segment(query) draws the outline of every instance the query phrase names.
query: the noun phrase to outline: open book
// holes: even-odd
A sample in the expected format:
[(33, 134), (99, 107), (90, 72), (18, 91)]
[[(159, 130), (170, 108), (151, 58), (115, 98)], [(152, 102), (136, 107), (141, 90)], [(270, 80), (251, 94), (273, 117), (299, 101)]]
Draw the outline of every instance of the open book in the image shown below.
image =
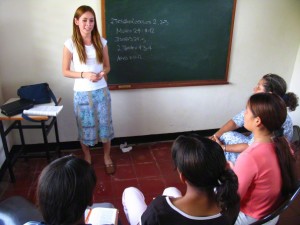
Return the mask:
[(47, 105), (34, 105), (34, 107), (30, 109), (26, 110), (23, 110), (23, 113), (29, 115), (52, 116), (57, 116), (59, 114), (63, 107), (61, 104), (61, 106)]
[(118, 210), (115, 208), (109, 208), (95, 207), (93, 208), (89, 208), (85, 210), (85, 222), (86, 224), (99, 225), (114, 225), (118, 224)]

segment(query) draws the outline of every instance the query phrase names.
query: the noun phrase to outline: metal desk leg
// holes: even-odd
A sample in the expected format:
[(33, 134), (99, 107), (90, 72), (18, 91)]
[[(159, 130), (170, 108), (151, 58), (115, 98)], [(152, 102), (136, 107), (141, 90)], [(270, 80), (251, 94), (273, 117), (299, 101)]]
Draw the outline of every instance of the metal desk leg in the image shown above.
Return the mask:
[(8, 148), (7, 144), (6, 137), (2, 121), (0, 121), (0, 130), (2, 141), (3, 146), (5, 154), (7, 164), (10, 176), (12, 182), (15, 182), (15, 177), (13, 171), (11, 159)]
[[(21, 140), (22, 148), (23, 151), (25, 156), (26, 156), (26, 152), (27, 153), (25, 149), (25, 142), (22, 126), (21, 121), (17, 121), (18, 126), (19, 134)], [(26, 159), (27, 161), (27, 158)]]
[(56, 117), (55, 119), (54, 125), (55, 131), (56, 143), (58, 146), (58, 157), (61, 157), (60, 144), (59, 136), (58, 132), (57, 119)]
[(46, 126), (44, 121), (41, 121), (42, 131), (43, 135), (44, 143), (46, 150), (46, 156), (49, 163), (50, 161), (49, 148), (48, 144), (47, 135)]

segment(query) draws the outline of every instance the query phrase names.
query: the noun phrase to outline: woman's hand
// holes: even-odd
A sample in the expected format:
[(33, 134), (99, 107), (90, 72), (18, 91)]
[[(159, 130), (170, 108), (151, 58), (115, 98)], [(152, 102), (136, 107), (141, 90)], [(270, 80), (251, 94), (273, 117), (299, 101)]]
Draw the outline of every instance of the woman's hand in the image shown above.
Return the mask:
[(231, 161), (227, 161), (227, 166), (225, 167), (233, 170), (234, 169), (234, 165)]
[(214, 139), (214, 141), (218, 143), (222, 148), (225, 153), (226, 151), (226, 145), (222, 143), (216, 135), (213, 135)]
[(106, 80), (105, 73), (104, 71), (100, 71), (102, 72), (98, 73), (99, 80), (102, 80), (100, 79), (105, 78)]
[(216, 142), (220, 145), (222, 145), (222, 143), (216, 135), (213, 135), (213, 139), (211, 140), (214, 140)]
[(92, 72), (84, 72), (83, 74), (83, 78), (87, 79), (92, 82), (96, 82), (102, 79), (104, 75), (104, 72), (103, 71), (97, 74)]
[(214, 141), (217, 141), (215, 140), (219, 138), (214, 134), (215, 135), (213, 135), (208, 138)]

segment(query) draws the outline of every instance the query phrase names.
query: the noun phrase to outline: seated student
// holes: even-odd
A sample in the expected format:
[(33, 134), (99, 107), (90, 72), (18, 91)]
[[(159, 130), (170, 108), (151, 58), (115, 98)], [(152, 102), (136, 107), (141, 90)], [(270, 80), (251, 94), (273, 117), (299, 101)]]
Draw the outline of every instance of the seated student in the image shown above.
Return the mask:
[[(164, 225), (188, 225), (193, 224), (198, 225), (202, 224), (211, 225), (226, 225), (232, 222), (225, 214), (239, 205), (239, 197), (237, 193), (238, 183), (237, 178), (233, 171), (229, 168), (221, 148), (217, 143), (207, 138), (201, 138), (197, 136), (179, 136), (175, 141), (172, 147), (172, 157), (180, 179), (186, 186), (186, 192), (182, 197), (179, 190), (175, 188), (170, 188), (166, 189), (163, 195), (155, 198), (147, 208), (144, 196), (137, 188), (131, 187), (125, 189), (123, 193), (123, 204), (125, 213), (130, 224), (135, 225), (140, 224), (144, 225), (149, 224), (153, 225), (157, 224)], [(237, 210), (235, 216), (236, 219), (239, 210)]]
[[(233, 169), (238, 177), (239, 186), (238, 191), (241, 198), (241, 209), (235, 225), (245, 225), (256, 221), (272, 212), (284, 198), (290, 193), (294, 191), (297, 185), (297, 179), (295, 167), (295, 158), (294, 158), (288, 142), (283, 135), (282, 125), (286, 118), (287, 113), (285, 104), (282, 98), (275, 94), (269, 93), (258, 93), (251, 96), (248, 101), (244, 117), (244, 122), (245, 128), (252, 132), (254, 136), (254, 142), (244, 151), (239, 156)], [(276, 224), (278, 218), (270, 223), (271, 224)]]
[[(244, 110), (235, 116), (220, 128), (210, 139), (215, 140), (222, 145), (222, 147), (225, 152), (226, 159), (234, 163), (240, 153), (248, 147), (253, 141), (253, 134), (247, 136), (233, 130), (244, 126), (244, 114), (245, 110)], [(279, 76), (275, 74), (265, 74), (261, 79), (257, 85), (254, 89), (254, 93), (269, 92), (274, 93), (280, 96), (285, 102), (286, 106), (290, 111), (294, 111), (298, 105), (298, 97), (294, 93), (290, 92), (286, 93), (287, 85), (284, 79)], [(284, 135), (290, 142), (293, 136), (293, 124), (291, 119), (288, 114), (285, 121), (282, 126), (284, 130)]]
[[(25, 225), (40, 225), (44, 224), (49, 225), (81, 225), (85, 224), (84, 213), (87, 207), (93, 205), (93, 194), (96, 184), (96, 176), (93, 168), (89, 163), (82, 159), (72, 156), (65, 156), (54, 161), (44, 168), (39, 177), (37, 189), (37, 199), (39, 208), (44, 218), (44, 222), (37, 222), (31, 221), (26, 223)], [(109, 203), (101, 203), (101, 207), (113, 208), (113, 205)]]

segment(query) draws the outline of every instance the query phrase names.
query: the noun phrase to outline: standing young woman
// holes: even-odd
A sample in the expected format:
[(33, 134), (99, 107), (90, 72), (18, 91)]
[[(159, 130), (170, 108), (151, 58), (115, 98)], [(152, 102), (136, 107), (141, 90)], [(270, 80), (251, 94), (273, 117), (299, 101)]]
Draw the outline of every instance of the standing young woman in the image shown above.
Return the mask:
[[(245, 109), (235, 116), (220, 128), (211, 139), (217, 141), (222, 147), (225, 152), (225, 157), (230, 161), (234, 163), (240, 153), (246, 149), (253, 141), (253, 133), (248, 136), (233, 130), (244, 126), (244, 115)], [(263, 76), (254, 89), (254, 93), (274, 93), (280, 96), (284, 101), (289, 111), (294, 111), (298, 105), (298, 97), (292, 92), (287, 92), (287, 84), (283, 78), (275, 74), (270, 73)], [(293, 136), (293, 124), (291, 118), (287, 115), (286, 119), (282, 126), (284, 135), (290, 142)]]
[[(104, 160), (106, 171), (109, 175), (115, 173), (115, 167), (110, 156), (111, 140), (114, 136), (112, 121), (111, 104), (110, 92), (107, 86), (107, 75), (110, 70), (110, 66), (107, 42), (104, 38), (100, 37), (97, 26), (95, 13), (91, 7), (83, 5), (76, 10), (73, 20), (73, 33), (72, 38), (68, 39), (64, 44), (62, 69), (64, 76), (75, 79), (74, 90), (74, 110), (77, 122), (79, 137), (85, 160), (91, 164), (91, 156), (89, 146), (93, 146), (99, 142), (103, 142), (104, 154)], [(71, 70), (71, 61), (75, 69)]]
[[(248, 101), (244, 117), (244, 124), (245, 128), (252, 132), (254, 137), (254, 142), (244, 151), (239, 156), (234, 167), (234, 171), (238, 177), (239, 185), (238, 189), (241, 199), (241, 210), (235, 225), (244, 225), (249, 224), (267, 215), (275, 209), (280, 201), (290, 193), (294, 191), (297, 185), (297, 179), (295, 167), (295, 161), (289, 143), (283, 135), (282, 125), (287, 117), (286, 105), (282, 98), (275, 94), (269, 93), (259, 93), (251, 96)], [(276, 224), (277, 220), (273, 220), (270, 224)]]

